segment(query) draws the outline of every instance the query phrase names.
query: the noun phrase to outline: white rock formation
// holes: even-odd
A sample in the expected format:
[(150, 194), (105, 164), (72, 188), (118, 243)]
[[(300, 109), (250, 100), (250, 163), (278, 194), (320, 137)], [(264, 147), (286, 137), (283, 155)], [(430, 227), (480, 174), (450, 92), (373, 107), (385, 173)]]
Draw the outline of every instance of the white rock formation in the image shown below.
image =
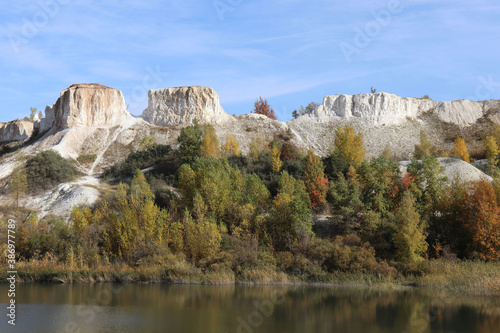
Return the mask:
[(472, 124), (478, 120), (490, 108), (489, 103), (466, 100), (462, 100), (447, 102), (437, 102), (430, 99), (405, 97), (403, 98), (393, 94), (381, 92), (372, 94), (340, 95), (326, 96), (322, 104), (315, 110), (314, 115), (321, 117), (359, 118), (366, 121), (367, 125), (379, 126), (380, 125), (398, 125), (406, 121), (407, 118), (415, 118), (426, 112), (435, 112), (442, 121), (455, 124), (461, 126), (467, 126)]
[(42, 119), (40, 129), (43, 131), (53, 127), (59, 129), (75, 127), (87, 127), (110, 126), (117, 125), (132, 118), (126, 107), (122, 92), (121, 91), (98, 84), (93, 83), (91, 84), (77, 84), (73, 85), (61, 92), (60, 97), (53, 106), (47, 106), (45, 110), (45, 118)]
[(0, 123), (0, 142), (18, 141), (22, 141), (30, 138), (33, 132), (34, 126), (32, 122), (25, 120), (18, 120), (11, 121), (6, 123)]
[(99, 180), (90, 176), (86, 176), (74, 182), (60, 184), (55, 188), (37, 197), (31, 198), (23, 204), (30, 209), (38, 211), (38, 218), (42, 218), (49, 214), (65, 217), (68, 220), (74, 207), (85, 205), (86, 206), (91, 206), (95, 204), (99, 197), (99, 192), (97, 188), (100, 186)]
[(219, 97), (215, 90), (208, 87), (190, 86), (188, 87), (181, 87), (150, 90), (148, 93), (148, 106), (143, 112), (142, 117), (147, 121), (158, 126), (167, 126), (174, 125), (191, 124), (195, 118), (201, 123), (221, 124), (235, 119), (225, 112), (220, 105)]
[[(490, 177), (474, 166), (462, 160), (454, 158), (438, 158), (440, 165), (444, 170), (442, 175), (447, 177), (450, 183), (457, 175), (462, 181), (469, 182), (474, 181), (478, 181), (484, 179), (491, 182), (493, 177)], [(401, 167), (400, 168), (403, 174), (406, 173), (407, 168), (411, 161), (400, 161), (399, 163)]]

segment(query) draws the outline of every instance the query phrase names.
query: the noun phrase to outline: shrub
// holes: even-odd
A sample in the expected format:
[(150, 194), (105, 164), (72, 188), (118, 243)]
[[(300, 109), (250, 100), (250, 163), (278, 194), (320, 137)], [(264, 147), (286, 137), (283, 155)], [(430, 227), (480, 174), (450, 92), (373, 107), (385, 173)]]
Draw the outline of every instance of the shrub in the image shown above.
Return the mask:
[(28, 186), (31, 191), (35, 192), (41, 190), (46, 190), (56, 185), (72, 180), (76, 175), (76, 169), (70, 162), (61, 157), (59, 153), (49, 150), (40, 153), (28, 160), (26, 164), (26, 173), (28, 181)]

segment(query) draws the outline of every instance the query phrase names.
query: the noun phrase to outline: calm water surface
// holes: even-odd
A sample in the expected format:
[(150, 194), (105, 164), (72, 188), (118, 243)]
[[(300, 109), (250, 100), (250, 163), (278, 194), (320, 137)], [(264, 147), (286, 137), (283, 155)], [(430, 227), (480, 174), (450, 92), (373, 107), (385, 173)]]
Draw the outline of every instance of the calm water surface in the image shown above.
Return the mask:
[(16, 298), (17, 308), (15, 329), (7, 323), (7, 285), (1, 284), (0, 289), (1, 317), (0, 332), (83, 332), (198, 332), (215, 333), (246, 332), (341, 332), (356, 333), (367, 332), (402, 333), (425, 332), (459, 332), (500, 333), (500, 299), (495, 298), (455, 295), (441, 291), (419, 290), (396, 291), (361, 288), (275, 286), (214, 286), (168, 285), (161, 284), (145, 285), (96, 284), (68, 285), (17, 284)]

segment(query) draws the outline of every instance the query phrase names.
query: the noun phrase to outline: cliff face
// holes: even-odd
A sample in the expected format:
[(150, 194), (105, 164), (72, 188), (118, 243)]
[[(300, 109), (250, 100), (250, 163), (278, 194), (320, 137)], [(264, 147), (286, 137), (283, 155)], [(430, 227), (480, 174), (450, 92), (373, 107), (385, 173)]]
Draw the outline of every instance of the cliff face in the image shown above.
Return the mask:
[(30, 138), (33, 132), (34, 126), (33, 122), (25, 120), (15, 120), (5, 123), (0, 123), (0, 142), (21, 141)]
[(314, 113), (317, 117), (338, 117), (347, 119), (352, 118), (358, 118), (366, 122), (366, 125), (399, 125), (406, 121), (407, 117), (411, 118), (415, 118), (426, 112), (434, 112), (442, 121), (455, 124), (461, 126), (468, 126), (476, 122), (490, 108), (489, 103), (466, 100), (462, 100), (447, 102), (438, 102), (430, 99), (412, 98), (407, 97), (403, 98), (393, 94), (381, 92), (383, 93), (348, 95), (343, 95), (325, 96), (323, 103)]
[(144, 111), (142, 117), (147, 121), (158, 126), (166, 126), (182, 124), (191, 124), (195, 117), (200, 123), (208, 122), (206, 123), (220, 124), (235, 119), (225, 112), (220, 105), (218, 94), (212, 88), (196, 86), (182, 87), (150, 90), (148, 94), (148, 106)]
[(53, 127), (60, 129), (75, 127), (79, 127), (114, 126), (131, 117), (126, 108), (125, 102), (122, 93), (118, 90), (101, 85), (92, 83), (94, 84), (75, 84), (64, 90), (57, 101), (52, 107), (47, 106), (45, 110), (45, 118), (41, 119), (40, 129), (43, 131)]

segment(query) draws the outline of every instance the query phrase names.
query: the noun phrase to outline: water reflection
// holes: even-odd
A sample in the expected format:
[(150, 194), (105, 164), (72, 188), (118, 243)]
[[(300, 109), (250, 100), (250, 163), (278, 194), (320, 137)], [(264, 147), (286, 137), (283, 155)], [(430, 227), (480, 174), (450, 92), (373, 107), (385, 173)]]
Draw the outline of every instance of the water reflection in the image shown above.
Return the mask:
[[(167, 285), (162, 284), (146, 285), (95, 284), (61, 285), (18, 284), (16, 299), (18, 305), (16, 331), (10, 329), (4, 314), (0, 327), (1, 332), (206, 332), (210, 333), (237, 332), (390, 332), (396, 333), (429, 332), (500, 332), (500, 299), (454, 295), (443, 291), (429, 290), (389, 290), (385, 289), (289, 286), (233, 286)], [(0, 285), (0, 303), (7, 303), (7, 285)]]

